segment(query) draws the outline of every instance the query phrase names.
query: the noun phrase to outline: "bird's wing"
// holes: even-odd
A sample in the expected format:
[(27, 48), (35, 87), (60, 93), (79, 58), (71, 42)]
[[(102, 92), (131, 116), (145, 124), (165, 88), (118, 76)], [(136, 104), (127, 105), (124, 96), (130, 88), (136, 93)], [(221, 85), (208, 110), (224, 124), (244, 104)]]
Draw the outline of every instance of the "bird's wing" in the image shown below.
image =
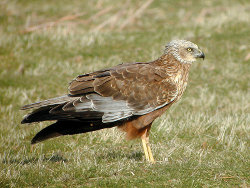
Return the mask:
[[(86, 114), (89, 112), (96, 112), (102, 115), (102, 122), (105, 123), (113, 122), (119, 120), (135, 115), (143, 115), (160, 108), (171, 102), (176, 98), (178, 90), (175, 84), (171, 80), (169, 75), (159, 67), (156, 67), (149, 63), (135, 63), (131, 64), (127, 64), (104, 70), (79, 76), (70, 83), (69, 88), (69, 95), (78, 98), (69, 102), (61, 108), (65, 113), (69, 113), (73, 116), (81, 113)], [(51, 112), (56, 114), (56, 108)]]

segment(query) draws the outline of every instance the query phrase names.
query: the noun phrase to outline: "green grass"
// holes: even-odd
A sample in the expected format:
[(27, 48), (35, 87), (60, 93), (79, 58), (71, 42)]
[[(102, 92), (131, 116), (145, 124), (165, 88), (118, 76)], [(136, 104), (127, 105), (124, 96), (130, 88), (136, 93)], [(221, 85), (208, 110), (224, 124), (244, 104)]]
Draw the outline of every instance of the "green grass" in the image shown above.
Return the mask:
[[(0, 168), (0, 187), (194, 187), (250, 187), (249, 141), (250, 129), (249, 57), (250, 47), (249, 41), (250, 5), (249, 1), (217, 0), (208, 1), (156, 0), (152, 3), (136, 17), (123, 26), (127, 19), (137, 11), (146, 1), (128, 1), (129, 3), (108, 0), (90, 1), (60, 1), (2, 0), (0, 4)], [(125, 62), (154, 60), (162, 54), (165, 44), (175, 38), (192, 40), (206, 53), (206, 60), (195, 63), (192, 67), (188, 87), (181, 101), (154, 122), (150, 137), (156, 164), (150, 164), (145, 161), (140, 140), (128, 141), (124, 139), (124, 134), (115, 128), (81, 135), (60, 137), (31, 147), (30, 141), (34, 134), (50, 123), (21, 125), (20, 122), (25, 112), (18, 110), (22, 105), (52, 97), (59, 96), (67, 92), (67, 84), (77, 75)], [(70, 20), (60, 22), (51, 27), (44, 27), (31, 32), (24, 32), (30, 27), (56, 21), (65, 16), (79, 14), (83, 15)], [(107, 10), (100, 16), (92, 16), (105, 9)]]

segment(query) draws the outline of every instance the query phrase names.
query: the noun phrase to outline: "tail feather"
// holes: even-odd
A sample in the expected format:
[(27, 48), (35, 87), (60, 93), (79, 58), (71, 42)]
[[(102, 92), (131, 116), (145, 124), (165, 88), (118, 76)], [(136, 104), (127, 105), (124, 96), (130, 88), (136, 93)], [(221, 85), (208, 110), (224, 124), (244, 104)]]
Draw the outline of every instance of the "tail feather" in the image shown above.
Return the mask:
[(102, 122), (97, 122), (93, 123), (89, 122), (71, 121), (57, 121), (57, 122), (43, 129), (35, 135), (36, 136), (32, 139), (31, 144), (35, 144), (42, 141), (52, 138), (65, 135), (70, 135), (83, 133), (90, 132), (106, 128), (110, 128), (116, 126), (114, 123), (103, 124)]
[(30, 104), (26, 105), (22, 107), (21, 106), (21, 110), (25, 110), (35, 108), (39, 108), (47, 106), (59, 104), (63, 103), (68, 102), (74, 99), (74, 97), (71, 97), (67, 95), (63, 95), (65, 96), (61, 96), (59, 97), (53, 98), (46, 100)]

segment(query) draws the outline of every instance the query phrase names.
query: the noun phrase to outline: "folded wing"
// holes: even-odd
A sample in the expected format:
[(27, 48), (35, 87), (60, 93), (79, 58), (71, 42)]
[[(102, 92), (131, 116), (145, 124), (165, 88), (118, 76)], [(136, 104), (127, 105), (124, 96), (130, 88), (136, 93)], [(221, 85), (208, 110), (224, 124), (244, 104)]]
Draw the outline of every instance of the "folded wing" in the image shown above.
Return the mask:
[[(102, 122), (105, 123), (116, 121), (136, 115), (143, 115), (160, 108), (173, 101), (177, 95), (177, 89), (175, 84), (171, 81), (166, 73), (158, 67), (157, 68), (148, 63), (136, 63), (132, 64), (127, 64), (116, 67), (112, 69), (96, 72), (91, 74), (81, 75), (71, 82), (69, 88), (69, 92), (72, 97), (79, 96), (84, 96), (76, 102), (71, 103), (70, 108), (76, 112), (91, 111), (96, 111), (104, 113), (102, 117)], [(67, 111), (67, 108), (63, 109)]]
[(104, 123), (108, 123), (113, 122), (131, 117), (135, 115), (137, 116), (149, 113), (166, 105), (174, 100), (178, 93), (176, 86), (171, 80), (164, 70), (160, 67), (156, 67), (149, 63), (134, 63), (130, 64), (123, 64), (112, 68), (91, 73), (79, 76), (70, 83), (69, 88), (69, 95), (64, 96), (24, 106), (22, 109), (38, 108), (23, 119), (23, 123), (48, 120), (63, 120), (96, 121)]

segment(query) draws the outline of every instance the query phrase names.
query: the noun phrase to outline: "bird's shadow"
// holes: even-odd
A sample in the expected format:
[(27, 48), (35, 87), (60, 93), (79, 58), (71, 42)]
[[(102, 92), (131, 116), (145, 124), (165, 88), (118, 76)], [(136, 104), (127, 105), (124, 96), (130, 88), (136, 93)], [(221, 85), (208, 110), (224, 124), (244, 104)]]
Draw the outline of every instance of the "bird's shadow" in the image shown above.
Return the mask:
[(40, 162), (38, 161), (45, 162), (51, 162), (55, 163), (62, 162), (68, 162), (68, 159), (65, 158), (59, 154), (53, 154), (53, 155), (49, 157), (45, 156), (39, 157), (33, 157), (25, 159), (4, 159), (3, 158), (2, 163), (9, 164), (21, 164), (19, 165), (34, 164)]
[[(24, 159), (18, 158), (14, 158), (4, 159), (3, 158), (2, 163), (7, 164), (17, 164), (22, 165), (33, 164), (41, 162), (50, 162), (54, 163), (63, 162), (68, 162), (69, 160), (59, 154), (53, 154), (52, 156), (48, 157), (44, 155), (41, 157), (33, 157)], [(129, 154), (123, 153), (117, 151), (113, 151), (105, 154), (101, 154), (98, 156), (96, 157), (100, 160), (114, 159), (132, 159), (136, 161), (141, 161), (143, 156), (143, 153), (141, 152), (133, 152)]]
[[(44, 154), (38, 157), (24, 157), (26, 158), (18, 157), (4, 157), (4, 158), (1, 162), (4, 164), (17, 164), (21, 165), (34, 164), (41, 162), (47, 162), (58, 163), (62, 162), (66, 163), (70, 161), (59, 153), (55, 153), (47, 157), (45, 154)], [(143, 153), (141, 151), (137, 151), (126, 153), (128, 152), (123, 152), (115, 150), (109, 150), (107, 153), (97, 154), (97, 156), (96, 156), (100, 161), (110, 159), (117, 160), (124, 159), (128, 159), (137, 161), (141, 161), (143, 157)]]
[(138, 153), (138, 151), (130, 153), (130, 154), (119, 152), (121, 151), (111, 151), (105, 154), (101, 154), (97, 157), (101, 160), (106, 159), (132, 159), (136, 161), (141, 161), (143, 156), (143, 153), (139, 151)]

